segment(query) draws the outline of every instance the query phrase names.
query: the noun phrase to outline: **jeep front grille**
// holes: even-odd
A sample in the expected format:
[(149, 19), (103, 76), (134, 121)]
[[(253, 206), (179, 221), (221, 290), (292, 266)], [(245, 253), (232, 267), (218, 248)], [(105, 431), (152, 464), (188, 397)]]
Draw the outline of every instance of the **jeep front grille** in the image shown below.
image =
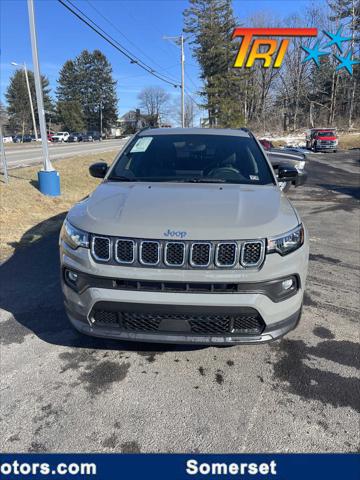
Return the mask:
[(165, 256), (164, 261), (166, 265), (171, 266), (183, 266), (185, 259), (185, 244), (181, 242), (167, 242), (165, 246)]
[(122, 263), (129, 263), (129, 264), (133, 262), (135, 258), (135, 242), (132, 240), (120, 240), (120, 239), (116, 241), (115, 250), (115, 258), (117, 262)]
[(244, 267), (258, 265), (262, 258), (262, 253), (264, 246), (262, 242), (258, 242), (254, 241), (255, 242), (245, 242), (243, 246), (241, 257), (241, 262)]
[(210, 262), (210, 257), (212, 244), (208, 243), (197, 243), (193, 242), (191, 246), (190, 251), (190, 265), (194, 267), (205, 267), (209, 266)]
[(215, 261), (216, 265), (220, 267), (230, 267), (235, 265), (237, 258), (237, 244), (233, 242), (231, 243), (221, 243), (217, 245)]
[(146, 240), (127, 238), (106, 237), (93, 235), (91, 241), (91, 253), (95, 261), (126, 266), (166, 268), (207, 269), (225, 269), (260, 268), (265, 258), (265, 240), (233, 241), (187, 241)]
[(140, 263), (141, 263), (145, 265), (156, 265), (158, 264), (160, 259), (159, 250), (160, 250), (160, 246), (159, 242), (155, 241), (142, 241), (140, 244)]
[(111, 244), (110, 238), (97, 236), (94, 236), (92, 240), (92, 253), (95, 259), (95, 260), (103, 262), (104, 261), (109, 261), (111, 256), (110, 248), (110, 244)]

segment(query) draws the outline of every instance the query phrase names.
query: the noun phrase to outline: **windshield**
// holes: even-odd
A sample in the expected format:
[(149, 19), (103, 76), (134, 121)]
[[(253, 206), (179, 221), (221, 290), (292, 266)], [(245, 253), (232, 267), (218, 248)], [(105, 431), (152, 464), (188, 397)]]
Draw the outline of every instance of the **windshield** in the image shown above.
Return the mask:
[(317, 132), (317, 136), (322, 137), (336, 136), (334, 135), (336, 134), (332, 131), (320, 131), (322, 132)]
[(258, 145), (252, 138), (237, 136), (190, 134), (168, 134), (162, 135), (136, 137), (118, 159), (110, 175), (108, 180), (129, 181), (155, 181), (221, 183), (254, 184), (262, 185), (275, 183), (271, 170)]

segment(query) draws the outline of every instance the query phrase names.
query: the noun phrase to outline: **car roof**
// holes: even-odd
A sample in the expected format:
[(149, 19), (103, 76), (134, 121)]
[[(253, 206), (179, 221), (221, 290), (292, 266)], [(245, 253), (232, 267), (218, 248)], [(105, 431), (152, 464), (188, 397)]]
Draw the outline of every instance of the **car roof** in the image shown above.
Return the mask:
[(145, 129), (139, 133), (139, 136), (147, 136), (170, 135), (200, 135), (217, 135), (234, 136), (241, 137), (250, 138), (251, 135), (248, 131), (240, 129), (231, 129), (209, 128), (182, 128), (151, 128)]

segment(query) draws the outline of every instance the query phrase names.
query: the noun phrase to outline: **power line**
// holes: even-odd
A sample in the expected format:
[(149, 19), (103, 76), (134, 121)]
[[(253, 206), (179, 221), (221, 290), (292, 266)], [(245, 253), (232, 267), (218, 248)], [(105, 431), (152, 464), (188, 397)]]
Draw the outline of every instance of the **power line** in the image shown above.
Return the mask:
[[(126, 52), (127, 56), (131, 56), (131, 63), (137, 63), (142, 68), (146, 70), (147, 72), (161, 76), (163, 81), (169, 80), (166, 82), (172, 84), (176, 84), (178, 80), (174, 80), (172, 77), (163, 74), (157, 71), (134, 54), (121, 44), (87, 15), (70, 0), (65, 0), (74, 8), (84, 17), (90, 22), (106, 36), (108, 42), (110, 38), (110, 40), (118, 45), (122, 51)], [(84, 22), (83, 18), (80, 19)], [(90, 25), (92, 29), (93, 27)]]
[(170, 80), (160, 73), (150, 67), (124, 47), (116, 40), (113, 38), (91, 19), (85, 14), (69, 0), (66, 1), (75, 8), (79, 13), (78, 13), (72, 8), (62, 0), (58, 0), (61, 4), (81, 21), (85, 24), (122, 54), (130, 60), (130, 62), (137, 65), (141, 68), (160, 80), (176, 88), (180, 87), (179, 83), (175, 83), (175, 81), (171, 79)]
[(163, 69), (161, 65), (153, 59), (143, 50), (139, 47), (128, 37), (109, 19), (104, 15), (103, 16), (102, 12), (95, 7), (90, 0), (86, 0), (87, 2), (95, 11), (99, 15), (110, 25), (124, 38), (135, 48), (140, 52), (147, 58), (161, 69), (160, 71), (164, 71), (167, 69)]

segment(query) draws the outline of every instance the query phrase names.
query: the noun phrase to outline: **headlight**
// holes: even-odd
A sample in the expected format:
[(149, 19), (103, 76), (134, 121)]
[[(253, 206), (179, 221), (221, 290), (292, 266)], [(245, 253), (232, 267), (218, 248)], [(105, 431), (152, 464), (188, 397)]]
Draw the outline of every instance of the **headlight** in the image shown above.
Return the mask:
[(295, 168), (299, 171), (303, 170), (305, 166), (305, 161), (300, 161), (295, 164)]
[(304, 228), (301, 223), (299, 226), (292, 230), (284, 234), (274, 237), (268, 239), (267, 248), (267, 253), (272, 253), (277, 252), (283, 256), (288, 254), (296, 250), (302, 246), (304, 242)]
[(72, 248), (75, 249), (79, 247), (89, 248), (89, 235), (88, 233), (74, 227), (65, 219), (61, 230), (60, 237), (62, 240)]

